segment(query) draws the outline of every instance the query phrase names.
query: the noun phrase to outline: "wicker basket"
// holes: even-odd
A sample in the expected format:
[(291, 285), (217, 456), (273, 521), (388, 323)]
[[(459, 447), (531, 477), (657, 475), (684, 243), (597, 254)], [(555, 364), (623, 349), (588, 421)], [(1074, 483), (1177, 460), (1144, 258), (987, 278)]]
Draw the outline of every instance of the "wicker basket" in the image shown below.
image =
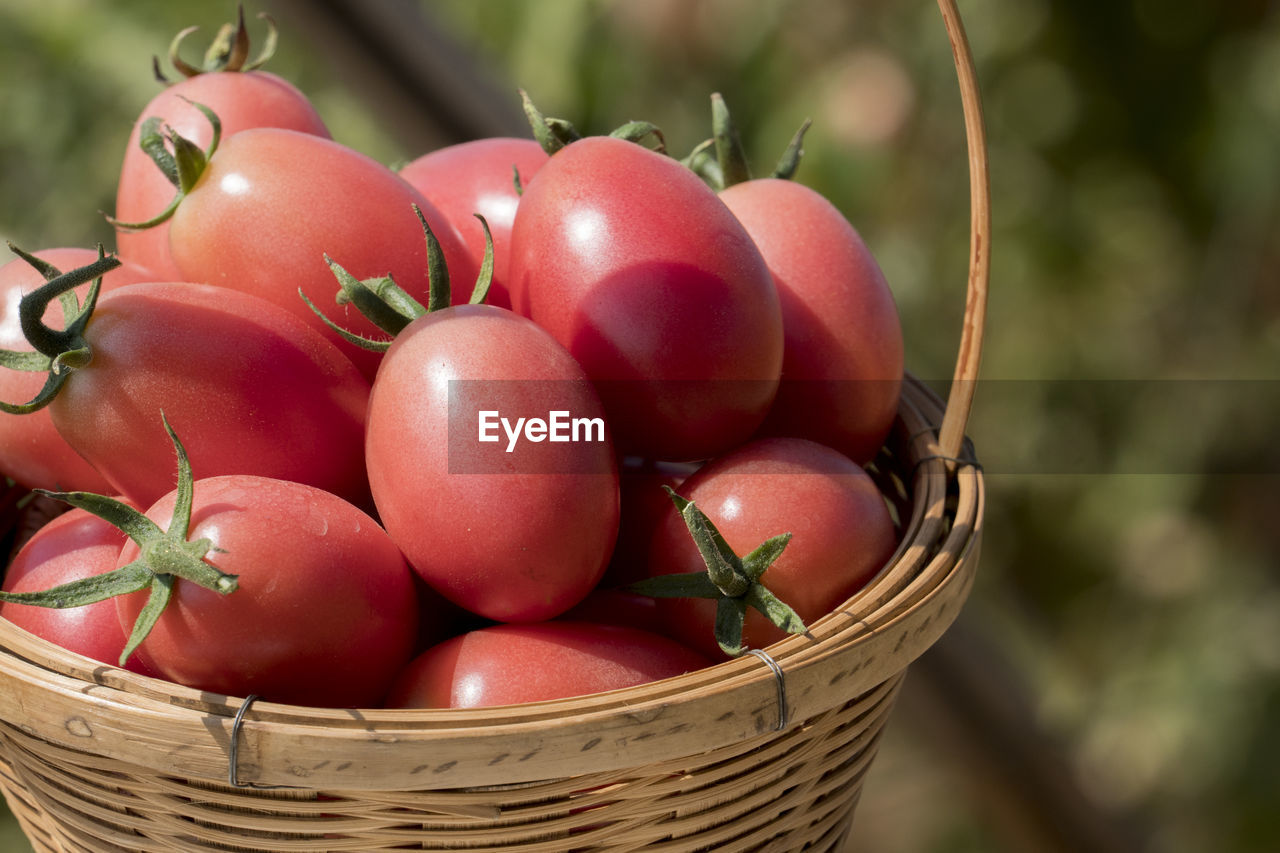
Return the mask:
[(938, 0), (955, 56), (966, 120), (971, 186), (971, 251), (965, 319), (954, 381), (946, 404), (908, 376), (894, 433), (874, 467), (884, 492), (898, 506), (902, 543), (887, 568), (865, 590), (799, 635), (752, 655), (666, 681), (587, 697), (502, 708), (450, 711), (337, 710), (286, 706), (208, 694), (130, 673), (71, 654), (0, 621), (0, 789), (38, 851), (316, 851), (410, 849), (563, 853), (567, 851), (838, 850), (844, 842), (865, 774), (905, 671), (948, 627), (962, 606), (974, 576), (983, 515), (983, 482), (963, 438), (981, 346), (987, 276), (989, 216), (985, 141), (972, 61), (954, 0)]

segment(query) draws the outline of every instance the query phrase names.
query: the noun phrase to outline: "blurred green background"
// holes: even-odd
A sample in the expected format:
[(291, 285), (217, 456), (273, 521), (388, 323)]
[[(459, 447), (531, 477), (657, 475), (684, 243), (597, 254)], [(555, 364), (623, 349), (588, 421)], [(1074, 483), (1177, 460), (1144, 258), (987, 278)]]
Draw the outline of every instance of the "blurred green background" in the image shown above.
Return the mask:
[[(970, 430), (986, 469), (990, 495), (980, 576), (962, 621), (999, 669), (996, 688), (1019, 706), (1064, 783), (1135, 848), (1174, 852), (1280, 850), (1280, 468), (1272, 428), (1280, 422), (1280, 155), (1280, 7), (1267, 0), (962, 0), (987, 109), (994, 219), (992, 289), (983, 372)], [(709, 93), (724, 93), (758, 172), (768, 171), (803, 118), (813, 118), (798, 179), (823, 191), (846, 213), (881, 260), (903, 315), (909, 369), (945, 392), (955, 358), (968, 250), (968, 187), (961, 113), (952, 59), (937, 7), (926, 0), (424, 0), (371, 3), (450, 36), (461, 53), (441, 67), (475, 73), (444, 95), (453, 110), (484, 101), (500, 122), (519, 112), (514, 88), (525, 87), (544, 110), (597, 133), (638, 117), (659, 123), (672, 149), (683, 153), (709, 134)], [(235, 13), (232, 2), (0, 0), (0, 235), (30, 249), (112, 240), (99, 212), (113, 209), (115, 175), (131, 123), (156, 90), (149, 61), (183, 25), (202, 25), (201, 41)], [(982, 770), (954, 733), (933, 724), (946, 691), (907, 691), (872, 769), (853, 828), (852, 851), (1018, 851), (1056, 848), (1023, 833), (1003, 782)], [(269, 67), (306, 90), (338, 139), (392, 164), (453, 140), (397, 99), (386, 80), (344, 51), (342, 32), (315, 23), (343, 3), (247, 2), (249, 16), (267, 8), (282, 26), (280, 52)], [(0, 818), (0, 850), (25, 849), (13, 822)]]

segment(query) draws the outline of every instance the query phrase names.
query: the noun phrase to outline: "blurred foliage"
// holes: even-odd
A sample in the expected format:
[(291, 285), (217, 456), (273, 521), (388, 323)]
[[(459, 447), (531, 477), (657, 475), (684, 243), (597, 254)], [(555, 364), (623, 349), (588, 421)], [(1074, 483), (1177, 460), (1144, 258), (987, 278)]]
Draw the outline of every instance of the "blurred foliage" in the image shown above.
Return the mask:
[[(1152, 829), (1151, 849), (1269, 851), (1280, 847), (1274, 808), (1280, 796), (1280, 473), (1272, 433), (1280, 418), (1280, 286), (1280, 9), (1265, 0), (962, 0), (987, 107), (994, 217), (992, 290), (983, 373), (970, 429), (986, 466), (990, 492), (981, 576), (964, 616), (995, 639), (1029, 684), (1040, 722), (1061, 745), (1077, 780), (1097, 802)], [(950, 51), (934, 4), (882, 0), (433, 0), (420, 5), (505, 80), (528, 90), (543, 110), (597, 133), (638, 117), (660, 123), (674, 152), (683, 153), (709, 134), (709, 93), (725, 94), (757, 172), (768, 172), (803, 118), (814, 119), (798, 179), (822, 190), (849, 216), (881, 260), (902, 310), (910, 370), (946, 390), (960, 325), (969, 223), (964, 139)], [(113, 207), (114, 177), (129, 126), (155, 90), (147, 62), (181, 26), (199, 22), (209, 33), (232, 13), (231, 3), (0, 1), (0, 233), (31, 247), (111, 239), (96, 211)], [(943, 774), (910, 732), (893, 728), (855, 820), (858, 850), (902, 851), (1009, 850), (977, 805), (953, 796), (964, 772)], [(387, 162), (422, 152), (380, 133), (378, 103), (352, 98), (336, 69), (285, 32), (273, 68), (310, 93), (338, 138)]]

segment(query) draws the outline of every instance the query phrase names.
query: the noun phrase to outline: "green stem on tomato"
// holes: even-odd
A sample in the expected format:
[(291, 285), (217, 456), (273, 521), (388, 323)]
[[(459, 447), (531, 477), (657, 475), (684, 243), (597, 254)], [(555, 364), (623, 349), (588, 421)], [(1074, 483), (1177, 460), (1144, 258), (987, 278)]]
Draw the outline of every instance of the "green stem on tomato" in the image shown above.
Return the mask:
[(724, 99), (718, 92), (711, 95), (712, 109), (712, 126), (716, 157), (720, 175), (720, 189), (750, 180), (751, 175), (745, 151)]
[[(226, 72), (250, 72), (263, 66), (275, 53), (278, 42), (278, 33), (274, 20), (264, 12), (257, 16), (266, 23), (267, 31), (265, 42), (257, 57), (249, 61), (251, 43), (245, 23), (243, 5), (238, 8), (237, 21), (233, 24), (223, 24), (205, 52), (203, 64), (198, 68), (183, 60), (179, 54), (183, 41), (200, 28), (194, 26), (185, 28), (176, 34), (169, 44), (168, 57), (175, 70), (188, 79), (203, 73)], [(160, 82), (169, 83), (160, 68), (159, 57), (153, 59), (153, 72)]]
[(163, 529), (141, 512), (113, 498), (86, 492), (51, 492), (37, 489), (38, 494), (59, 500), (91, 513), (116, 526), (139, 546), (139, 557), (130, 563), (108, 572), (74, 581), (45, 590), (25, 593), (0, 592), (0, 601), (46, 607), (60, 608), (84, 606), (120, 595), (149, 590), (149, 597), (133, 626), (119, 660), (121, 667), (151, 631), (170, 600), (176, 579), (183, 579), (225, 595), (237, 590), (237, 576), (225, 573), (205, 560), (211, 551), (218, 551), (209, 538), (188, 541), (194, 489), (192, 471), (185, 449), (165, 418), (164, 426), (173, 443), (178, 461), (178, 485), (174, 509), (167, 529)]
[[(424, 306), (396, 283), (391, 276), (381, 276), (363, 280), (358, 279), (326, 254), (325, 260), (338, 281), (339, 290), (334, 299), (340, 304), (350, 304), (382, 331), (393, 339), (412, 321), (426, 314), (450, 307), (452, 297), (449, 273), (443, 251), (420, 208), (415, 204), (413, 209), (422, 226), (427, 246), (428, 264), (428, 303)], [(482, 215), (474, 214), (484, 230), (486, 245), (485, 254), (470, 299), (470, 304), (481, 304), (487, 296), (492, 282), (493, 266), (493, 242), (488, 223)], [(352, 344), (376, 352), (386, 352), (392, 340), (378, 340), (362, 336), (340, 326), (329, 318), (299, 288), (299, 295), (315, 314), (331, 329)]]
[[(549, 156), (568, 145), (584, 137), (569, 120), (545, 116), (523, 89), (518, 89), (523, 109), (535, 139)], [(637, 120), (627, 122), (610, 132), (609, 136), (640, 144), (651, 137), (655, 140), (652, 150), (662, 154), (667, 154), (665, 136), (657, 125), (648, 121)]]
[[(92, 351), (82, 335), (96, 305), (103, 275), (121, 264), (117, 257), (107, 256), (100, 245), (98, 260), (84, 266), (62, 273), (9, 243), (11, 249), (38, 269), (47, 279), (46, 284), (24, 295), (18, 307), (21, 330), (36, 354), (4, 350), (0, 355), (0, 363), (9, 368), (30, 371), (48, 370), (49, 375), (44, 386), (29, 402), (19, 404), (0, 401), (0, 411), (12, 414), (28, 414), (47, 406), (59, 392), (63, 384), (73, 371), (88, 365), (92, 359)], [(67, 321), (64, 330), (52, 329), (44, 323), (43, 318), (49, 303), (56, 298), (60, 300)], [(71, 291), (87, 282), (92, 282), (83, 305), (79, 305)]]
[(717, 601), (715, 632), (718, 645), (726, 654), (736, 657), (747, 651), (741, 639), (747, 608), (756, 609), (778, 627), (789, 633), (802, 633), (807, 629), (798, 614), (765, 587), (760, 578), (782, 553), (793, 535), (788, 533), (769, 538), (744, 557), (739, 557), (728, 544), (710, 519), (691, 501), (685, 499), (668, 486), (663, 487), (675, 504), (706, 566), (706, 571), (654, 576), (627, 586), (626, 590), (651, 597), (670, 598), (709, 598)]
[[(221, 121), (213, 110), (202, 104), (183, 98), (204, 115), (212, 127), (210, 143), (203, 149), (171, 128), (162, 126), (156, 117), (145, 120), (140, 130), (139, 145), (176, 189), (176, 194), (166, 208), (150, 219), (136, 222), (125, 222), (108, 215), (104, 216), (115, 229), (126, 231), (141, 231), (158, 225), (172, 218), (182, 200), (194, 187), (206, 170), (220, 143), (222, 131)], [(171, 153), (165, 143), (166, 138), (173, 149)]]
[(811, 120), (806, 118), (792, 138), (779, 160), (771, 177), (786, 180), (793, 180), (803, 155), (803, 139), (811, 124)]

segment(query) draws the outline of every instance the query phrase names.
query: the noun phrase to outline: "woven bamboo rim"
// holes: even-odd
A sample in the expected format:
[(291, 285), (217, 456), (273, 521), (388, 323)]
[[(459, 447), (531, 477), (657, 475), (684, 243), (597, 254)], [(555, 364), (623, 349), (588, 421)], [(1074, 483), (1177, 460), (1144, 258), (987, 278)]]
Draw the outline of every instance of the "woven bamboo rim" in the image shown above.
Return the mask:
[(907, 376), (894, 434), (876, 466), (882, 487), (899, 509), (902, 543), (886, 568), (870, 585), (801, 635), (739, 659), (653, 684), (585, 697), (501, 708), (438, 711), (344, 710), (290, 706), (203, 693), (94, 662), (56, 647), (0, 619), (0, 791), (40, 850), (374, 850), (410, 844), (416, 849), (540, 850), (723, 849), (833, 849), (845, 831), (885, 716), (908, 665), (938, 639), (957, 615), (971, 587), (979, 548), (984, 501), (981, 471), (968, 455), (964, 434), (980, 358), (986, 299), (990, 219), (985, 134), (973, 60), (954, 0), (938, 0), (953, 51), (964, 111), (970, 168), (971, 238), (965, 315), (954, 378), (946, 404), (921, 383)]

